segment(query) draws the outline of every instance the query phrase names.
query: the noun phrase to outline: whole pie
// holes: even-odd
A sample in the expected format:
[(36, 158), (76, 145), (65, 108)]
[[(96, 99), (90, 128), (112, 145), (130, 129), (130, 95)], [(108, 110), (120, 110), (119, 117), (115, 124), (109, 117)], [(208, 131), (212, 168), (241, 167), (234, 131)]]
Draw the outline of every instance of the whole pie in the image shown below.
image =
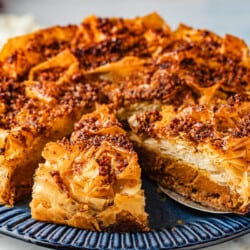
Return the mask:
[[(131, 210), (119, 207), (123, 203), (123, 199), (116, 204), (116, 196), (123, 195), (126, 185), (118, 191), (113, 187), (121, 173), (115, 168), (119, 162), (114, 155), (124, 148), (107, 138), (113, 138), (115, 131), (119, 131), (116, 136), (122, 140), (126, 133), (126, 144), (131, 145), (129, 151), (136, 160), (138, 155), (140, 167), (144, 173), (158, 184), (204, 205), (220, 210), (243, 214), (248, 212), (250, 207), (250, 112), (250, 60), (248, 47), (243, 40), (227, 34), (223, 38), (205, 29), (194, 29), (182, 24), (175, 30), (171, 29), (158, 14), (154, 13), (147, 16), (133, 19), (86, 17), (80, 25), (58, 26), (46, 29), (21, 37), (10, 39), (0, 53), (0, 74), (1, 82), (0, 97), (0, 149), (1, 153), (0, 180), (0, 203), (11, 205), (30, 194), (33, 183), (33, 175), (37, 168), (31, 206), (33, 216), (37, 219), (62, 223), (93, 230), (133, 230), (122, 222), (128, 217), (134, 230), (148, 230), (143, 194), (140, 188), (140, 173), (134, 173), (137, 191), (125, 195), (131, 195)], [(95, 153), (103, 150), (103, 143), (112, 147), (110, 159), (114, 157), (109, 169), (116, 178), (107, 189), (112, 191), (94, 193), (101, 185), (99, 181), (105, 179), (101, 174), (100, 160)], [(75, 169), (75, 161), (78, 157), (82, 165), (95, 166), (99, 174), (95, 176), (90, 173), (86, 182), (84, 168)], [(102, 130), (103, 140), (95, 145), (95, 134)], [(129, 154), (121, 157), (129, 167), (130, 158)], [(39, 187), (55, 192), (45, 198), (43, 189)], [(61, 199), (73, 202), (70, 206), (61, 204)], [(133, 209), (136, 198), (140, 204), (137, 211)], [(110, 209), (116, 211), (111, 219), (107, 214)], [(134, 161), (133, 169), (138, 169), (138, 164)], [(85, 192), (89, 193), (89, 200), (83, 200), (87, 197)], [(87, 191), (90, 184), (92, 192)], [(71, 159), (71, 164), (64, 157)], [(99, 207), (101, 198), (103, 205)], [(58, 219), (54, 214), (58, 212)]]

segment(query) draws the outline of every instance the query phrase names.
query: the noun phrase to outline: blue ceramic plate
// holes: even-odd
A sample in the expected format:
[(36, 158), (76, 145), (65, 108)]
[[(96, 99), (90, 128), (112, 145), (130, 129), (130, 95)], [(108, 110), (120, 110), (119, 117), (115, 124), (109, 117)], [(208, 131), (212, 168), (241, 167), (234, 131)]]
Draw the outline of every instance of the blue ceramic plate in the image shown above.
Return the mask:
[(40, 245), (53, 248), (68, 249), (194, 249), (212, 245), (231, 239), (250, 232), (250, 214), (245, 216), (235, 215), (217, 215), (202, 213), (196, 211), (185, 207), (177, 203), (156, 191), (156, 186), (145, 178), (144, 185), (147, 201), (147, 209), (152, 230), (147, 233), (101, 233), (78, 229), (70, 227), (40, 222), (36, 221), (31, 218), (29, 207), (29, 200), (19, 204), (12, 208), (8, 208), (4, 206), (0, 206), (0, 232), (9, 236)]

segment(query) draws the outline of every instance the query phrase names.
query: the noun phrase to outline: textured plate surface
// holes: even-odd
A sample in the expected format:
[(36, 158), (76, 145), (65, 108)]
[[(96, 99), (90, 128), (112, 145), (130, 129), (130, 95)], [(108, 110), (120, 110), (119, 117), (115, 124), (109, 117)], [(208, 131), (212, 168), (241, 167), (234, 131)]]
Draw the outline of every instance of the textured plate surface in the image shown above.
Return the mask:
[(8, 208), (4, 206), (0, 206), (0, 232), (9, 236), (36, 244), (53, 248), (68, 249), (192, 249), (199, 248), (219, 243), (250, 232), (250, 214), (244, 216), (228, 214), (226, 215), (215, 215), (196, 211), (183, 206), (177, 203), (163, 195), (158, 193), (156, 186), (144, 178), (144, 185), (147, 201), (147, 210), (149, 214), (150, 224), (152, 230), (147, 233), (104, 233), (92, 232), (64, 226), (40, 222), (33, 220), (30, 215), (29, 205), (29, 200), (19, 204), (12, 208)]

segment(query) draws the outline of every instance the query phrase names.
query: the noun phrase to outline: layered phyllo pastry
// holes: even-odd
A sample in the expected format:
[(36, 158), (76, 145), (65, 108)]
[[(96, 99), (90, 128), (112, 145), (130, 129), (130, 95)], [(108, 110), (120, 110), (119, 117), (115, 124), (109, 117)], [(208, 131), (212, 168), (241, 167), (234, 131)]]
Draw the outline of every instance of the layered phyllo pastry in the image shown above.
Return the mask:
[(45, 158), (45, 163), (41, 164), (35, 174), (31, 206), (32, 217), (38, 220), (63, 224), (85, 229), (101, 231), (148, 231), (148, 225), (147, 214), (145, 211), (145, 202), (144, 193), (141, 187), (141, 169), (138, 162), (138, 158), (132, 144), (128, 139), (125, 132), (115, 117), (106, 106), (100, 106), (92, 113), (84, 115), (79, 122), (75, 124), (75, 129), (69, 140), (65, 138), (59, 141), (47, 143), (41, 155)]

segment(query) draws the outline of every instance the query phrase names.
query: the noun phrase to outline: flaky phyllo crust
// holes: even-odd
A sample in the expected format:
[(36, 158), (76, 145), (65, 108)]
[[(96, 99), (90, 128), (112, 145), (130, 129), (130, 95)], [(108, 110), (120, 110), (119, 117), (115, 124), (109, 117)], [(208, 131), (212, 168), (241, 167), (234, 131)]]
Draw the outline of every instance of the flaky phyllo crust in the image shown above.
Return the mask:
[(35, 175), (35, 183), (33, 189), (33, 199), (31, 205), (32, 216), (36, 219), (54, 222), (91, 230), (120, 231), (143, 231), (148, 230), (147, 219), (147, 215), (144, 211), (145, 202), (143, 192), (141, 189), (141, 171), (138, 161), (137, 154), (133, 151), (133, 146), (126, 136), (126, 132), (121, 127), (121, 125), (105, 106), (101, 106), (93, 113), (84, 115), (81, 119), (75, 126), (75, 130), (69, 139), (65, 138), (58, 142), (51, 142), (47, 144), (42, 154), (45, 159), (45, 163), (40, 165)]
[(17, 200), (30, 192), (34, 170), (41, 160), (41, 151), (46, 143), (68, 136), (72, 132), (74, 123), (80, 119), (81, 115), (95, 109), (95, 103), (106, 104), (115, 114), (133, 142), (139, 155), (141, 167), (146, 174), (160, 184), (199, 202), (219, 209), (245, 214), (249, 208), (250, 191), (249, 154), (250, 117), (249, 113), (250, 99), (250, 61), (248, 48), (244, 41), (231, 35), (227, 35), (223, 38), (207, 30), (194, 29), (181, 24), (176, 30), (172, 30), (156, 13), (144, 17), (132, 19), (87, 17), (81, 24), (64, 27), (54, 27), (9, 40), (0, 54), (1, 74), (1, 135), (0, 202), (11, 205)]

